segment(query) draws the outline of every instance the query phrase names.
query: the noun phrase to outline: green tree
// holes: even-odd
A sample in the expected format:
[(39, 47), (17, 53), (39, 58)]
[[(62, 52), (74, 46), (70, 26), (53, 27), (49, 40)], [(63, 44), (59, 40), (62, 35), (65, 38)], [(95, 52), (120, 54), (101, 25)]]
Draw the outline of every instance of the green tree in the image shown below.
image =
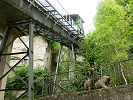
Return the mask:
[(119, 62), (119, 66), (116, 67), (117, 72), (118, 76), (121, 76), (121, 80), (124, 82), (126, 82), (126, 77), (123, 70), (123, 65), (120, 61), (128, 58), (127, 57), (127, 56), (129, 49), (131, 52), (133, 43), (132, 39), (133, 35), (132, 21), (132, 11), (133, 7), (132, 4), (132, 0), (103, 0), (99, 5), (97, 9), (97, 12), (95, 18), (95, 28), (94, 32), (90, 33), (83, 41), (80, 46), (81, 46), (79, 52), (81, 54), (85, 57), (85, 61), (86, 61), (90, 63), (90, 60), (87, 59), (93, 59), (93, 63), (94, 61), (97, 65), (98, 64), (113, 62)]

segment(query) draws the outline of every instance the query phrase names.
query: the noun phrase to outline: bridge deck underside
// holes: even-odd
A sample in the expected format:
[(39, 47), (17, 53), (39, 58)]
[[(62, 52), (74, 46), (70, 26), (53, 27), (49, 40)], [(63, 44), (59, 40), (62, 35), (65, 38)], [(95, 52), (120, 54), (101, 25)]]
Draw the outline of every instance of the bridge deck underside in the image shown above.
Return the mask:
[(6, 3), (7, 2), (0, 1), (0, 20), (4, 20), (8, 22), (9, 21), (19, 21), (25, 19), (29, 19), (27, 18), (30, 17), (25, 14), (21, 12), (13, 7), (10, 7), (12, 6)]
[(32, 5), (31, 7), (30, 3), (25, 0), (17, 0), (19, 1), (13, 0), (0, 0), (0, 20), (3, 20), (8, 23), (9, 22), (17, 22), (25, 20), (29, 20), (29, 18), (33, 20), (35, 24), (37, 24), (39, 27), (41, 31), (39, 32), (38, 33), (47, 37), (53, 40), (58, 41), (63, 44), (67, 46), (70, 46), (72, 44), (77, 45), (77, 41), (81, 38), (76, 34), (74, 34), (67, 30), (66, 30), (64, 26), (59, 25), (59, 23), (55, 23), (54, 17), (53, 19), (50, 15), (50, 17), (47, 16), (47, 13), (46, 15), (40, 11), (35, 7)]

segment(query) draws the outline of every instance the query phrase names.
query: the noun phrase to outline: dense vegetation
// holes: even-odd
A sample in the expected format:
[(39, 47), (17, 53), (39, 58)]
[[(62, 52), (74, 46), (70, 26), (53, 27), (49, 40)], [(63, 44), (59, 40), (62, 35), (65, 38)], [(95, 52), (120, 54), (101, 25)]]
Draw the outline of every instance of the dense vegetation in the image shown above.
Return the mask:
[[(28, 81), (28, 66), (26, 65), (20, 65), (22, 66), (17, 66), (17, 68), (15, 68), (14, 72), (13, 72), (8, 76), (6, 89), (10, 90), (14, 89), (12, 90), (21, 90), (19, 91), (24, 90), (26, 90), (28, 87), (28, 83), (27, 85)], [(44, 68), (46, 69), (34, 69), (34, 96), (37, 97), (42, 95), (42, 93), (44, 86), (44, 78), (49, 76), (49, 72), (48, 68)], [(18, 91), (11, 92), (13, 91), (7, 91), (6, 94), (6, 98), (11, 99), (9, 100), (14, 100), (16, 98), (15, 93)], [(25, 94), (23, 97), (27, 97)]]
[[(126, 62), (124, 65), (122, 62), (123, 60), (132, 59), (133, 50), (132, 46), (133, 48), (133, 1), (131, 0), (103, 0), (99, 5), (97, 9), (97, 12), (95, 18), (95, 30), (86, 37), (82, 42), (79, 50), (78, 51), (80, 54), (84, 56), (86, 61), (84, 62), (89, 63), (90, 67), (91, 66), (95, 64), (98, 66), (101, 66), (103, 72), (100, 74), (109, 74), (109, 70), (110, 70), (112, 74), (111, 73), (112, 81), (114, 81), (110, 83), (115, 84), (122, 84), (127, 82), (125, 81), (131, 81), (131, 74), (129, 75), (130, 74), (127, 75), (128, 72), (130, 72), (132, 65), (133, 64), (132, 61)], [(116, 65), (110, 65), (111, 62), (119, 62), (116, 64), (117, 63), (113, 63)], [(119, 81), (118, 78), (122, 81), (120, 83), (116, 81)], [(116, 74), (117, 76), (117, 77), (112, 75)], [(129, 77), (126, 76), (130, 76), (130, 80)], [(115, 69), (115, 73), (114, 71)]]
[(132, 11), (133, 7), (131, 5), (133, 2), (132, 0), (105, 0), (101, 2), (98, 7), (96, 16), (95, 17), (95, 28), (94, 32), (90, 33), (84, 40), (81, 44), (81, 48), (79, 51), (86, 59), (88, 61), (91, 63), (92, 59), (98, 64), (101, 63), (113, 61), (125, 59), (127, 58), (128, 51), (131, 50), (132, 50), (133, 40), (133, 24), (133, 9)]
[(75, 72), (75, 76), (74, 81), (68, 86), (71, 86), (71, 91), (79, 91), (83, 90), (83, 83), (87, 75), (85, 71), (79, 69), (86, 69), (95, 65), (95, 66), (99, 68), (99, 69), (95, 76), (95, 82), (100, 76), (105, 75), (109, 75), (111, 79), (110, 84), (110, 86), (113, 86), (121, 84), (131, 83), (133, 82), (132, 71), (133, 61), (130, 59), (133, 59), (133, 8), (133, 1), (131, 0), (102, 0), (99, 5), (97, 9), (97, 12), (94, 20), (95, 24), (95, 30), (87, 35), (83, 41), (81, 42), (80, 47), (77, 51), (79, 54), (83, 55), (85, 61), (81, 63), (77, 63), (76, 69), (79, 70)]

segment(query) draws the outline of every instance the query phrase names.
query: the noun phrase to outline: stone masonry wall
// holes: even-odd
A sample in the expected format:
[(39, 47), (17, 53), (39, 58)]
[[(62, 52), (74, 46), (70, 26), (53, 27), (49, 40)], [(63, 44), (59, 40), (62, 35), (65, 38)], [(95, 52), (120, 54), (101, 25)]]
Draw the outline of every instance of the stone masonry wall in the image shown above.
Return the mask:
[[(47, 41), (41, 36), (35, 36), (33, 39), (33, 48), (34, 64), (34, 68), (36, 68), (40, 67), (41, 68), (48, 67), (51, 65), (50, 61), (51, 63), (51, 58), (50, 58), (51, 56), (50, 49), (49, 49)], [(27, 51), (27, 49), (22, 42), (18, 39), (16, 39), (13, 45), (13, 49), (12, 51), (13, 53), (18, 52), (23, 52)], [(11, 65), (13, 65), (26, 54), (18, 54), (16, 55), (11, 56)], [(28, 36), (24, 36), (20, 38), (25, 42), (25, 44), (28, 46), (29, 41), (28, 40), (29, 37)], [(20, 65), (23, 64), (28, 64), (28, 59), (29, 59), (28, 57), (24, 59), (20, 64)]]
[(40, 100), (133, 100), (133, 84), (129, 84), (127, 85), (123, 85), (115, 87), (112, 87), (108, 89), (110, 90), (101, 89), (93, 90), (90, 92), (85, 91), (76, 93), (74, 94), (61, 94), (56, 96), (46, 97), (40, 98)]

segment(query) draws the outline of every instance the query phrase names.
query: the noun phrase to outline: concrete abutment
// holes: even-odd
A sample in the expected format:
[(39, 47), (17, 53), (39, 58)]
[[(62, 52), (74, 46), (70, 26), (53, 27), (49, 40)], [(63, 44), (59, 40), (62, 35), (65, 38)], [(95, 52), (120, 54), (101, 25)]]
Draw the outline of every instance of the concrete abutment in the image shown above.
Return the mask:
[[(3, 43), (1, 41), (1, 47), (2, 45), (6, 48), (2, 49), (2, 50), (1, 54), (5, 54), (13, 52), (12, 51), (13, 42), (17, 37), (15, 29), (8, 28), (7, 24), (5, 23), (7, 22), (0, 21), (0, 30), (1, 38), (5, 39), (3, 38), (6, 38), (4, 36), (6, 33), (6, 31), (10, 32), (7, 34), (9, 34), (7, 38)], [(5, 89), (6, 87), (6, 85), (7, 75), (3, 76), (9, 69), (8, 63), (9, 65), (10, 61), (10, 55), (1, 55), (0, 66), (0, 78), (1, 76), (0, 81), (0, 89)], [(0, 99), (3, 100), (4, 100), (4, 97), (5, 91), (0, 91)], [(9, 44), (11, 45), (8, 45)]]

